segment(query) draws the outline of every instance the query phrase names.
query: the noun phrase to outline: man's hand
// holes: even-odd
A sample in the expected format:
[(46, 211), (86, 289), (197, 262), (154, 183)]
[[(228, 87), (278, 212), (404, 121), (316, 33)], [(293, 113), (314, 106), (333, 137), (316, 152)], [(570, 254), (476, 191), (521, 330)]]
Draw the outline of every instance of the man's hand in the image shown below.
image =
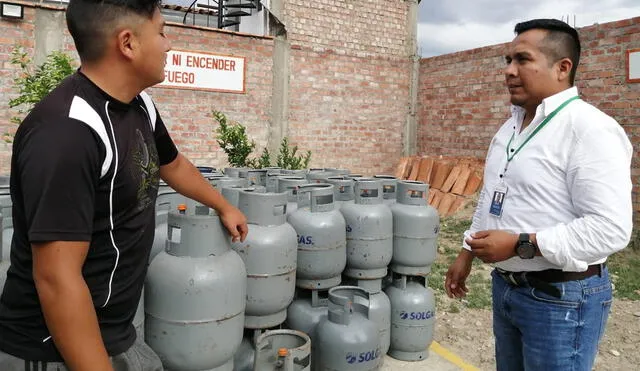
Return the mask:
[(516, 256), (515, 247), (518, 240), (518, 235), (509, 232), (498, 230), (489, 230), (487, 231), (480, 231), (471, 235), (472, 239), (464, 240), (468, 243), (472, 250), (472, 254), (486, 263), (494, 263), (503, 261)]
[(466, 280), (470, 273), (472, 264), (473, 256), (467, 249), (462, 249), (455, 261), (451, 264), (446, 275), (445, 288), (447, 295), (451, 298), (455, 297), (458, 298), (464, 297), (468, 291), (466, 284)]
[(171, 187), (181, 194), (191, 199), (195, 200), (216, 210), (223, 224), (232, 236), (232, 242), (243, 241), (248, 233), (248, 228), (246, 218), (237, 208), (232, 205), (207, 181), (193, 164), (185, 157), (179, 153), (175, 160), (168, 164), (161, 166), (160, 171), (161, 178), (167, 182)]
[(219, 215), (222, 222), (232, 236), (232, 242), (236, 242), (238, 241), (243, 242), (248, 234), (248, 230), (247, 221), (245, 215), (236, 208), (231, 205), (219, 211)]

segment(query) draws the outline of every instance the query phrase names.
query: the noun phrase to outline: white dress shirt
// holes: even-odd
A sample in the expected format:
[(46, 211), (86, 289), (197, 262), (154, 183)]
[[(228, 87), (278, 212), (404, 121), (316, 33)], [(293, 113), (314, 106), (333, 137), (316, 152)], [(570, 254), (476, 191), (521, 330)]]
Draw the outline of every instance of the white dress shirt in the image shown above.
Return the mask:
[[(585, 271), (590, 264), (603, 263), (609, 255), (626, 247), (630, 239), (633, 226), (632, 215), (632, 186), (630, 171), (633, 148), (624, 130), (614, 119), (582, 100), (573, 100), (554, 117), (514, 156), (503, 175), (507, 159), (507, 150), (516, 150), (546, 117), (568, 99), (578, 94), (577, 88), (573, 87), (545, 99), (537, 108), (536, 114), (529, 126), (520, 131), (525, 113), (524, 108), (513, 106), (511, 119), (507, 120), (492, 139), (485, 163), (484, 182), (470, 229), (464, 233), (467, 239), (475, 231), (496, 229), (519, 233), (536, 233), (538, 247), (543, 256), (525, 260), (517, 256), (494, 265), (509, 271), (535, 271), (553, 268), (568, 271)], [(492, 216), (489, 211), (495, 189), (502, 181), (507, 188), (501, 217)], [(464, 248), (471, 249), (464, 241)]]

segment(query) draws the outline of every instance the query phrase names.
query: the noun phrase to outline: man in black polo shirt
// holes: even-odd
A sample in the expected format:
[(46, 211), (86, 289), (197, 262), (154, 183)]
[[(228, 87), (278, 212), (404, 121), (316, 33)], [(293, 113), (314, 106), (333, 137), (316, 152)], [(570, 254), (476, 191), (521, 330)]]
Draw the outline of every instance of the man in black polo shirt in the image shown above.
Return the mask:
[(164, 22), (156, 0), (71, 0), (67, 10), (67, 23), (81, 59), (81, 68), (65, 80), (35, 107), (19, 127), (14, 140), (11, 175), (14, 228), (10, 269), (0, 303), (0, 371), (27, 370), (162, 370), (159, 358), (141, 341), (137, 341), (132, 322), (142, 290), (155, 227), (155, 201), (160, 177), (183, 195), (216, 209), (234, 240), (243, 240), (247, 232), (246, 219), (239, 211), (224, 200), (176, 148), (150, 97), (143, 90), (164, 80), (165, 54), (171, 47), (163, 32)]

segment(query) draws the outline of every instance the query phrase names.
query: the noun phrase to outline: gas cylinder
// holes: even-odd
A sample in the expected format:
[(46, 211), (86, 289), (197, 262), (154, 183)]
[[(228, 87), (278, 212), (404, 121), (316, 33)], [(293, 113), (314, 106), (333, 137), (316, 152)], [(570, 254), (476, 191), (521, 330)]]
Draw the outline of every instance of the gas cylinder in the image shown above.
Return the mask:
[(242, 191), (239, 193), (238, 208), (246, 215), (249, 231), (244, 242), (237, 242), (233, 244), (233, 248), (242, 258), (245, 263), (247, 271), (247, 287), (245, 321), (245, 327), (251, 329), (262, 329), (276, 326), (285, 321), (287, 308), (293, 299), (295, 288), (297, 253), (297, 242), (296, 233), (292, 226), (286, 222), (286, 193), (259, 193)]
[(354, 180), (348, 177), (344, 176), (333, 176), (327, 178), (327, 183), (334, 185), (334, 200), (335, 208), (339, 210), (343, 204), (348, 203), (355, 203), (354, 186)]
[[(2, 256), (1, 261), (10, 262), (10, 253), (13, 234), (12, 204), (10, 192), (10, 185), (8, 184), (0, 185), (0, 213), (2, 216), (2, 236), (1, 240), (2, 244)], [(8, 180), (2, 182), (7, 184)]]
[(334, 193), (332, 184), (301, 185), (298, 189), (298, 207), (296, 211), (288, 215), (287, 220), (297, 233), (298, 249), (296, 280), (296, 287), (308, 289), (325, 289), (340, 285), (341, 275), (346, 265), (346, 227), (344, 218), (340, 212), (334, 209), (333, 197)]
[(144, 340), (144, 321), (145, 317), (144, 306), (144, 286), (139, 301), (138, 306), (133, 319), (132, 323), (136, 331), (137, 338)]
[(253, 169), (247, 171), (247, 175), (246, 177), (248, 181), (248, 185), (251, 186), (266, 186), (266, 182), (267, 170), (265, 169)]
[(393, 251), (393, 235), (392, 214), (389, 208), (382, 203), (382, 185), (380, 180), (368, 178), (362, 178), (355, 181), (355, 204), (344, 204), (340, 210), (345, 218), (347, 235), (347, 266), (344, 272), (346, 276), (358, 279), (372, 279), (383, 278), (387, 273), (387, 266), (391, 260)]
[(398, 179), (394, 176), (388, 175), (375, 175), (374, 178), (382, 180), (383, 192), (383, 204), (390, 205), (396, 203), (396, 195), (397, 183)]
[(303, 177), (291, 176), (277, 177), (276, 180), (278, 193), (286, 192), (287, 196), (287, 202), (286, 211), (287, 215), (293, 213), (297, 208), (297, 190), (299, 186), (310, 183)]
[(356, 280), (348, 277), (345, 281), (344, 279), (342, 285), (354, 285), (365, 289), (370, 294), (369, 305), (369, 319), (377, 324), (382, 354), (386, 354), (389, 349), (390, 343), (391, 310), (391, 306), (389, 298), (382, 289), (382, 279), (364, 280)]
[(334, 176), (346, 176), (350, 174), (350, 170), (346, 169), (332, 168), (324, 168), (324, 170), (325, 172), (330, 173)]
[(406, 275), (427, 275), (431, 270), (431, 266), (436, 258), (438, 236), (440, 220), (437, 210), (428, 204), (426, 198), (428, 187), (425, 183), (413, 181), (399, 181), (397, 187), (397, 203), (390, 206), (393, 216), (393, 257), (389, 268), (394, 272)]
[(233, 371), (254, 371), (255, 343), (255, 330), (245, 329), (243, 338), (241, 343), (234, 356), (234, 364)]
[(408, 276), (393, 274), (393, 284), (386, 288), (386, 292), (390, 300), (392, 309), (391, 322), (391, 346), (388, 354), (394, 358), (406, 361), (417, 361), (426, 359), (428, 355), (428, 349), (433, 339), (435, 320), (435, 298), (432, 290), (426, 284), (426, 278), (419, 276)]
[(242, 341), (246, 292), (246, 272), (243, 260), (230, 248), (230, 238), (215, 211), (196, 203), (194, 207), (185, 210), (184, 204), (179, 206), (179, 212), (171, 211), (168, 217), (168, 232), (167, 248), (156, 256), (149, 266), (145, 286), (145, 341), (158, 354), (166, 368), (174, 371), (201, 370), (231, 371), (233, 367), (233, 356)]
[(10, 194), (9, 177), (7, 176), (0, 176), (0, 226), (2, 226), (2, 234), (0, 234), (0, 295), (2, 294), (6, 280), (7, 274), (10, 264), (10, 256), (11, 240), (6, 241), (7, 238), (12, 238), (13, 232), (11, 208), (12, 203)]
[(370, 295), (365, 289), (359, 287), (345, 286), (338, 286), (329, 290), (328, 315), (316, 326), (316, 343), (312, 345), (317, 347), (318, 371), (369, 370), (377, 370), (381, 367), (384, 355), (380, 347), (378, 329), (375, 323), (369, 319), (369, 310), (368, 303)]
[(243, 167), (228, 167), (224, 169), (224, 175), (228, 177), (237, 178), (241, 177), (240, 176), (240, 171), (246, 171), (250, 169), (251, 168)]
[(282, 169), (281, 172), (283, 175), (294, 176), (306, 177), (307, 174), (309, 170), (305, 169)]
[(316, 328), (319, 322), (327, 317), (328, 309), (328, 290), (313, 290), (297, 289), (294, 301), (292, 302), (287, 311), (287, 317), (285, 324), (287, 328), (300, 331), (309, 335), (312, 343), (312, 370), (317, 370), (317, 347), (313, 345), (316, 344)]
[[(10, 261), (3, 258), (4, 248), (4, 246), (2, 246), (2, 235), (0, 235), (0, 295), (1, 297), (3, 291), (7, 276), (7, 272), (9, 268), (10, 264)], [(1, 224), (3, 218), (0, 214), (0, 222)]]
[(216, 168), (215, 167), (205, 166), (196, 166), (197, 169), (203, 174), (208, 174), (216, 172)]
[(309, 171), (307, 174), (307, 178), (310, 184), (311, 183), (325, 183), (327, 178), (331, 176), (337, 176), (336, 172), (331, 172), (322, 170), (320, 171)]
[(219, 178), (210, 179), (210, 183), (219, 191), (225, 187), (231, 187), (235, 186), (244, 187), (248, 187), (248, 182), (246, 178), (238, 178), (224, 177)]
[(254, 365), (254, 371), (274, 371), (278, 370), (287, 371), (309, 371), (311, 359), (311, 340), (307, 334), (293, 330), (271, 330), (262, 334), (257, 338)]
[(282, 169), (277, 167), (269, 167), (271, 168), (266, 168), (267, 172), (266, 173), (266, 191), (272, 193), (276, 193), (277, 191), (277, 183), (276, 178), (283, 175), (282, 173)]
[(155, 231), (153, 243), (148, 262), (151, 262), (156, 255), (165, 249), (167, 240), (168, 228), (168, 215), (171, 210), (176, 210), (177, 205), (187, 203), (187, 198), (178, 193), (170, 188), (166, 189), (161, 188), (163, 192), (158, 192), (155, 205), (156, 214), (155, 221)]
[(238, 202), (239, 194), (241, 191), (262, 193), (266, 193), (266, 188), (262, 186), (252, 186), (246, 187), (232, 186), (230, 187), (225, 187), (221, 189), (221, 193), (226, 200), (231, 204), (236, 207), (238, 206)]

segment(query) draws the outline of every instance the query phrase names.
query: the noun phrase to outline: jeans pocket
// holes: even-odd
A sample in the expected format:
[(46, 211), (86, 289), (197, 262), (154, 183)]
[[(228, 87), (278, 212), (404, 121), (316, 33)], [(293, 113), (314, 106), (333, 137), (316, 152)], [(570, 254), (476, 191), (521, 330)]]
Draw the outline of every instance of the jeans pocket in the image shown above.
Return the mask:
[(599, 342), (604, 334), (610, 311), (613, 299), (608, 299), (610, 300), (606, 300), (602, 301), (602, 309), (601, 314), (600, 327), (598, 337), (598, 342)]
[(567, 308), (578, 308), (583, 300), (583, 288), (579, 281), (566, 281), (568, 282), (552, 283), (548, 283), (557, 288), (561, 294), (560, 298), (552, 296), (537, 288), (531, 288), (531, 296), (535, 299), (539, 301)]

